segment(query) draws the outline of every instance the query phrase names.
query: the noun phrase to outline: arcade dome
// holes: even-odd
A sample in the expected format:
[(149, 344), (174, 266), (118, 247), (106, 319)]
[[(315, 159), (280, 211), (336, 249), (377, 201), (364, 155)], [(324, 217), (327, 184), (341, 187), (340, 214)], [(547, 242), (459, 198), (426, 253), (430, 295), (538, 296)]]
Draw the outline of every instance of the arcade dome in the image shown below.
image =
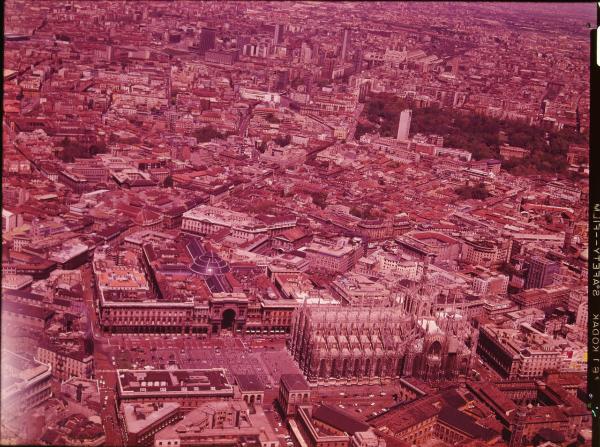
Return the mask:
[(206, 276), (221, 275), (230, 271), (228, 263), (222, 259), (214, 252), (207, 252), (196, 259), (190, 268), (193, 272)]

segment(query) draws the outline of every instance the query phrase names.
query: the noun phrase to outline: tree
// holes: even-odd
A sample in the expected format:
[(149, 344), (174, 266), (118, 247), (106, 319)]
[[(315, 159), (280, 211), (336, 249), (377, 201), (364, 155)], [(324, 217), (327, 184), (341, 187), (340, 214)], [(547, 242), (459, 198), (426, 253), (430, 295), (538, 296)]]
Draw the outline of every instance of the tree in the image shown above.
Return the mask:
[(280, 120), (271, 113), (268, 113), (265, 117), (265, 118), (269, 123), (276, 124), (280, 123)]
[(107, 153), (107, 147), (104, 141), (99, 141), (91, 146), (90, 149), (90, 154), (93, 155), (98, 154)]
[(356, 139), (359, 139), (361, 136), (371, 132), (375, 129), (375, 126), (368, 124), (358, 123), (356, 127), (355, 136)]
[[(395, 137), (400, 112), (407, 107), (413, 109), (411, 125), (411, 134), (420, 133), (441, 135), (444, 139), (444, 146), (467, 150), (472, 153), (474, 159), (499, 158), (500, 144), (505, 141), (512, 145), (526, 148), (531, 150), (530, 156), (520, 160), (508, 160), (503, 163), (503, 168), (515, 175), (532, 175), (546, 172), (566, 175), (566, 154), (570, 144), (585, 144), (588, 140), (587, 136), (568, 128), (557, 131), (547, 132), (543, 129), (520, 121), (495, 118), (477, 114), (470, 114), (447, 108), (430, 107), (418, 108), (410, 101), (388, 93), (370, 94), (366, 101), (363, 116), (373, 125), (373, 129), (378, 127), (381, 136)], [(359, 139), (366, 126), (359, 123), (356, 134)]]
[(93, 355), (94, 351), (94, 342), (92, 337), (90, 333), (85, 337), (84, 342), (84, 352), (88, 355)]
[(379, 216), (372, 205), (369, 205), (364, 207), (354, 206), (350, 208), (349, 213), (354, 216), (363, 219), (373, 219)]
[(293, 89), (297, 89), (299, 86), (304, 84), (304, 79), (297, 77), (298, 78), (294, 78), (291, 82), (291, 86)]
[(568, 151), (569, 145), (569, 141), (563, 136), (559, 134), (554, 134), (549, 137), (549, 143), (548, 152), (555, 155), (566, 154)]
[(277, 144), (282, 147), (284, 147), (290, 144), (291, 140), (291, 136), (288, 134), (283, 137), (281, 136), (276, 137), (273, 141)]
[(195, 130), (193, 135), (199, 143), (209, 142), (213, 139), (224, 139), (225, 135), (221, 133), (209, 125), (210, 126), (203, 127)]
[(59, 145), (63, 147), (63, 151), (61, 151), (59, 157), (62, 161), (67, 162), (73, 162), (75, 158), (92, 158), (92, 146), (86, 146), (74, 141), (72, 141), (65, 137)]
[(514, 275), (517, 271), (515, 267), (511, 264), (506, 262), (504, 262), (499, 268), (498, 270), (503, 273), (510, 277), (510, 276)]
[(465, 186), (457, 188), (455, 191), (462, 199), (472, 199), (483, 200), (489, 197), (489, 193), (486, 188), (484, 183), (480, 183), (474, 186)]

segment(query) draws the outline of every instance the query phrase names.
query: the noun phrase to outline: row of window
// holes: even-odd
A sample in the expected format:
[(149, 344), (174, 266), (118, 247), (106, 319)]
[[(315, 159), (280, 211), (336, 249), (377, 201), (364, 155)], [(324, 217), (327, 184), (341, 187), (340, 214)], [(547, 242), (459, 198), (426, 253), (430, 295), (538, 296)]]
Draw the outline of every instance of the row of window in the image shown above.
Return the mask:
[[(106, 318), (113, 324), (141, 325), (151, 323), (148, 321), (150, 317), (146, 318), (146, 319), (130, 317), (116, 317), (114, 318)], [(158, 324), (156, 325), (165, 324), (181, 324), (181, 319), (170, 318), (166, 317), (159, 317), (153, 318), (151, 324)]]
[(5, 311), (8, 317), (5, 321), (10, 321), (11, 318), (15, 318), (20, 320), (24, 320), (27, 322), (36, 323), (34, 324), (39, 325), (43, 324), (43, 320), (37, 317), (27, 315), (18, 313), (14, 313), (9, 311)]
[(134, 310), (124, 309), (126, 310), (114, 309), (113, 310), (106, 308), (108, 309), (104, 309), (106, 316), (158, 316), (181, 317), (189, 317), (190, 315), (189, 311), (169, 311), (161, 309), (143, 310)]

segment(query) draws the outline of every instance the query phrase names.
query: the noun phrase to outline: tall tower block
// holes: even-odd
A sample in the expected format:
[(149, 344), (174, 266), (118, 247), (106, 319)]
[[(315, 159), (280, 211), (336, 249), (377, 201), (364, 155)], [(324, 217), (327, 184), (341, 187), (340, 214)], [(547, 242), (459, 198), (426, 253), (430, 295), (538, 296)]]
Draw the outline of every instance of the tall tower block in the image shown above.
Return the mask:
[(406, 109), (401, 112), (398, 127), (397, 140), (404, 141), (408, 140), (409, 133), (412, 116), (412, 110)]
[(343, 33), (342, 49), (341, 56), (341, 61), (345, 61), (346, 58), (348, 38), (349, 29), (348, 28), (344, 28)]
[(282, 42), (283, 38), (283, 25), (281, 24), (275, 24), (274, 29), (274, 36), (273, 41), (274, 45), (278, 45)]

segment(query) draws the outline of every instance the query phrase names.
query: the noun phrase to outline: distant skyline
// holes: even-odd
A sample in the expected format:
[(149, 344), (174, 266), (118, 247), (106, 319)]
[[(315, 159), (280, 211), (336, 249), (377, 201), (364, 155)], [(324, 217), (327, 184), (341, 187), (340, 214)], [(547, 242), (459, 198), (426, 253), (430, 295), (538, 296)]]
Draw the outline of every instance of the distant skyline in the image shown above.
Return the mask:
[(485, 2), (479, 3), (483, 5), (492, 5), (495, 7), (499, 7), (511, 12), (515, 12), (521, 10), (540, 15), (544, 15), (560, 13), (563, 16), (568, 16), (579, 17), (593, 24), (597, 18), (596, 10), (597, 6), (597, 2), (574, 2), (572, 3), (567, 1), (563, 2), (512, 2), (509, 1), (505, 2), (493, 2), (487, 3)]
[(2, 176), (2, 376), (0, 445), (227, 446), (299, 447), (330, 444), (361, 447), (457, 446), (534, 447), (550, 440), (553, 446), (591, 447), (591, 413), (587, 406), (589, 222), (590, 164), (590, 29), (595, 22), (595, 4), (482, 2), (43, 1), (8, 0), (5, 4)]

